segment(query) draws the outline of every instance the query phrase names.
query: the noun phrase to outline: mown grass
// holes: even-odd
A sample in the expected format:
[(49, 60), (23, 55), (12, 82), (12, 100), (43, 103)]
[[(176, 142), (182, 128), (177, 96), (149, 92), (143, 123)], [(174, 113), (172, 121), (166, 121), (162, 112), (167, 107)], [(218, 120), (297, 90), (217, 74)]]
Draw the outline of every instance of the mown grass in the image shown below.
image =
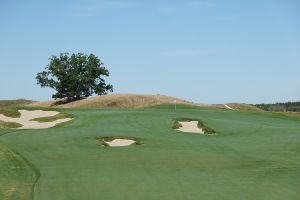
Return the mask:
[(22, 127), (22, 125), (18, 123), (12, 122), (7, 122), (0, 120), (0, 129), (16, 128)]
[(216, 134), (217, 132), (213, 129), (208, 126), (202, 121), (198, 119), (184, 118), (177, 118), (179, 119), (175, 119), (172, 127), (174, 129), (178, 129), (183, 126), (178, 122), (181, 121), (188, 121), (186, 122), (193, 121), (198, 121), (198, 124), (197, 124), (199, 128), (203, 130), (204, 134)]
[(1, 173), (0, 182), (0, 200), (33, 200), (33, 195), (34, 185), (39, 176), (38, 171), (35, 170), (28, 161), (21, 156), (16, 152), (15, 152), (10, 149), (5, 145), (0, 143), (0, 175)]
[(2, 114), (8, 117), (19, 118), (21, 115), (19, 111), (18, 110), (8, 109), (0, 109), (0, 114)]
[[(17, 191), (24, 186), (33, 186), (36, 181), (34, 167), (28, 167), (24, 160), (14, 156), (7, 156), (6, 150), (0, 150), (0, 199), (10, 200), (21, 199), (27, 200), (32, 199), (30, 194), (34, 194), (34, 199), (53, 200), (80, 200), (84, 199), (93, 200), (103, 199), (118, 200), (180, 200), (184, 199), (195, 200), (203, 199), (208, 200), (222, 199), (227, 200), (237, 199), (254, 200), (296, 200), (300, 199), (300, 124), (298, 119), (274, 113), (264, 112), (233, 111), (229, 110), (182, 106), (178, 106), (176, 112), (173, 105), (166, 105), (145, 109), (67, 109), (62, 112), (79, 116), (72, 122), (48, 129), (34, 130), (18, 130), (0, 129), (0, 144), (18, 153), (32, 163), (41, 173), (41, 177), (34, 187), (34, 191), (29, 191), (27, 195)], [(176, 118), (200, 119), (207, 125), (221, 133), (207, 137), (202, 137), (196, 134), (175, 134), (175, 130), (171, 128)], [(136, 138), (145, 143), (141, 146), (132, 146), (121, 148), (100, 148), (97, 137), (117, 137)], [(14, 189), (18, 189), (13, 193), (20, 196), (3, 196)]]
[(36, 118), (29, 121), (45, 122), (51, 122), (55, 121), (59, 119), (68, 118), (75, 118), (75, 116), (70, 114), (62, 113), (60, 113), (54, 116), (48, 117), (44, 117)]

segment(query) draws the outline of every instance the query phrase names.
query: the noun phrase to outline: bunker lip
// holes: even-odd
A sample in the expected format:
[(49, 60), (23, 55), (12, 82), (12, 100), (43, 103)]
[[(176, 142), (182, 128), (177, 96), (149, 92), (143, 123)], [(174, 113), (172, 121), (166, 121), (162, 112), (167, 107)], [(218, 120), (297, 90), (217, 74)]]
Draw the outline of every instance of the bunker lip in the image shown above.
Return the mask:
[(178, 121), (178, 123), (182, 126), (178, 128), (180, 129), (176, 129), (176, 130), (184, 132), (196, 133), (200, 134), (204, 134), (204, 131), (200, 128), (198, 126), (198, 121)]
[(56, 111), (32, 110), (18, 110), (21, 114), (22, 115), (18, 118), (16, 118), (8, 117), (2, 114), (0, 114), (0, 120), (7, 122), (12, 122), (17, 123), (22, 125), (23, 126), (16, 129), (41, 129), (50, 128), (55, 126), (58, 124), (72, 120), (74, 118), (66, 118), (58, 119), (54, 121), (50, 122), (42, 122), (32, 121), (32, 119), (46, 117), (52, 117), (60, 113)]

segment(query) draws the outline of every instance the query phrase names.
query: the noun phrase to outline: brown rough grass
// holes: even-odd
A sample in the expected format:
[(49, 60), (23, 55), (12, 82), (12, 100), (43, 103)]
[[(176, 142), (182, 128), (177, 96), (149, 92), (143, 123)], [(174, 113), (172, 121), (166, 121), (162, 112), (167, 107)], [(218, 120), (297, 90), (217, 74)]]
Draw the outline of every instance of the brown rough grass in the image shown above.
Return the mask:
[(263, 111), (263, 110), (255, 106), (247, 104), (241, 103), (227, 103), (228, 106), (235, 110), (239, 110), (252, 111)]
[(163, 104), (167, 104), (174, 103), (175, 100), (177, 104), (198, 105), (198, 106), (207, 104), (203, 104), (195, 103), (180, 99), (163, 95), (151, 95), (129, 94), (108, 94), (110, 95), (105, 95), (90, 97), (86, 99), (76, 101), (65, 104), (58, 105), (54, 106), (56, 101), (52, 100), (45, 102), (38, 102), (28, 105), (30, 106), (49, 107), (51, 106), (63, 108), (139, 108), (158, 105)]
[(11, 128), (17, 128), (22, 127), (22, 125), (18, 123), (12, 122), (7, 122), (0, 120), (0, 129)]

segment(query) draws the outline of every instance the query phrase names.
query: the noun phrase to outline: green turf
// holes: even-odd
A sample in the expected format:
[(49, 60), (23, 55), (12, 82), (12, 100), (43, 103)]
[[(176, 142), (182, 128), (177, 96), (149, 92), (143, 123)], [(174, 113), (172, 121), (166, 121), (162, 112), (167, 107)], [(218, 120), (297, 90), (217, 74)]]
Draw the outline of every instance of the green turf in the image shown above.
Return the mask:
[[(34, 199), (41, 200), (80, 200), (84, 199), (93, 200), (105, 199), (154, 200), (212, 199), (287, 200), (300, 199), (300, 122), (299, 118), (285, 116), (275, 113), (226, 110), (222, 109), (198, 108), (188, 106), (179, 106), (175, 112), (172, 106), (164, 105), (156, 107), (132, 110), (119, 109), (109, 110), (86, 109), (66, 110), (66, 112), (78, 116), (75, 120), (53, 128), (40, 130), (0, 130), (1, 157), (0, 170), (1, 183), (0, 199), (15, 199), (4, 196), (10, 185), (20, 188), (18, 184), (34, 187)], [(173, 123), (176, 118), (192, 118), (200, 119), (208, 126), (217, 131), (218, 135), (206, 135), (182, 133), (172, 129)], [(102, 147), (100, 141), (96, 138), (122, 136), (132, 138), (138, 138), (144, 144), (125, 147)], [(7, 174), (8, 165), (23, 166), (17, 170)], [(19, 199), (31, 199), (30, 195), (24, 192), (24, 197)]]

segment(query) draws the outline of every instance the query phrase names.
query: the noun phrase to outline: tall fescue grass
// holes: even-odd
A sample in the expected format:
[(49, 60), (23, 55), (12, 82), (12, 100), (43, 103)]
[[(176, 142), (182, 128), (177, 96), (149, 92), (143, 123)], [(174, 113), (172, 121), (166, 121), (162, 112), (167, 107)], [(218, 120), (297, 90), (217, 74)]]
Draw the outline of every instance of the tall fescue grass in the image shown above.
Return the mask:
[(0, 100), (0, 106), (21, 106), (26, 105), (32, 103), (33, 103), (33, 101), (24, 99), (18, 99), (16, 100)]
[(0, 109), (0, 114), (4, 114), (2, 115), (9, 117), (17, 118), (21, 116), (21, 113), (19, 111), (10, 109)]
[(7, 122), (0, 120), (0, 128), (4, 129), (11, 128), (17, 128), (22, 127), (22, 125), (18, 123), (12, 122)]

